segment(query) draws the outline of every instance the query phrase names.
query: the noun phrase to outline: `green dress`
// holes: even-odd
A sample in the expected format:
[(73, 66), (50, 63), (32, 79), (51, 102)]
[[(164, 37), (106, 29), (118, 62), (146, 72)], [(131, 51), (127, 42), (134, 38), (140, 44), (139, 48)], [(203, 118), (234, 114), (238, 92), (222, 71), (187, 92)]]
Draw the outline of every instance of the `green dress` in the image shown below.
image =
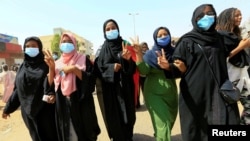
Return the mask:
[(138, 62), (137, 66), (140, 72), (140, 74), (142, 74), (146, 75), (146, 79), (144, 84), (144, 88), (143, 92), (146, 106), (148, 110), (151, 117), (152, 123), (154, 129), (156, 141), (170, 141), (171, 134), (171, 130), (175, 122), (177, 116), (178, 108), (178, 96), (177, 85), (175, 79), (167, 79), (165, 75), (163, 70), (153, 68), (144, 62)]

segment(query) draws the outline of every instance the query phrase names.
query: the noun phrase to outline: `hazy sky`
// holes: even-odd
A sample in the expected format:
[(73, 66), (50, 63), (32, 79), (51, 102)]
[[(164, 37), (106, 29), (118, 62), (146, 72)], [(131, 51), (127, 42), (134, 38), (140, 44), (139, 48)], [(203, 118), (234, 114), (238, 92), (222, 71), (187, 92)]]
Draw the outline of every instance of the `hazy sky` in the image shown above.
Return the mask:
[(129, 40), (129, 38), (134, 36), (134, 26), (133, 17), (128, 13), (139, 14), (134, 16), (135, 20), (135, 34), (140, 36), (140, 41), (146, 41), (151, 47), (153, 44), (153, 33), (156, 28), (160, 26), (164, 26), (169, 27), (172, 37), (177, 37), (191, 30), (191, 17), (194, 9), (201, 4), (208, 3), (213, 4), (218, 14), (226, 8), (235, 7), (240, 9), (243, 15), (242, 24), (250, 15), (250, 0), (0, 0), (1, 4), (0, 9), (1, 24), (0, 25), (0, 33), (7, 34), (18, 37), (20, 45), (22, 45), (26, 37), (31, 36), (40, 36), (53, 34), (53, 28), (60, 27), (73, 32), (87, 39), (92, 42), (94, 51), (104, 42), (103, 31), (103, 24), (106, 20), (111, 18), (117, 20), (120, 30), (120, 34), (125, 40)]

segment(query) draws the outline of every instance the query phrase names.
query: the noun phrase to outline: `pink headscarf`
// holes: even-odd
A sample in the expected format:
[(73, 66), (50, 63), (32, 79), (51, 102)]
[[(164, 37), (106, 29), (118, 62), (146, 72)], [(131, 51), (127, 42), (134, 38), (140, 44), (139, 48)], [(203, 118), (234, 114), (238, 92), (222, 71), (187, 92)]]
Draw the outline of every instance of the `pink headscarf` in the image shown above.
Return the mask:
[(68, 96), (74, 92), (75, 90), (76, 92), (76, 75), (72, 73), (69, 73), (64, 76), (61, 76), (60, 74), (60, 70), (65, 66), (70, 65), (74, 65), (79, 69), (83, 71), (87, 70), (86, 69), (86, 56), (81, 54), (77, 53), (76, 49), (77, 43), (76, 45), (76, 40), (72, 34), (70, 33), (63, 33), (61, 37), (61, 39), (60, 43), (62, 43), (62, 40), (64, 36), (68, 36), (72, 41), (75, 48), (75, 50), (70, 53), (62, 53), (61, 57), (55, 62), (55, 79), (54, 77), (55, 90), (57, 91), (58, 88), (61, 83), (61, 89), (62, 93), (64, 96)]

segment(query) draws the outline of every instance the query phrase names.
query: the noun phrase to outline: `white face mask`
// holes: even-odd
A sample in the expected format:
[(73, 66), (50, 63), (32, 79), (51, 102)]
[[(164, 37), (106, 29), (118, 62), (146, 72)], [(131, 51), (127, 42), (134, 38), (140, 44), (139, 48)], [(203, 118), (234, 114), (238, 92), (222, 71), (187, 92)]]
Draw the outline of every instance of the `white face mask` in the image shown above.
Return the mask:
[(31, 57), (36, 57), (39, 53), (39, 48), (33, 47), (26, 47), (25, 50), (25, 54), (26, 54)]

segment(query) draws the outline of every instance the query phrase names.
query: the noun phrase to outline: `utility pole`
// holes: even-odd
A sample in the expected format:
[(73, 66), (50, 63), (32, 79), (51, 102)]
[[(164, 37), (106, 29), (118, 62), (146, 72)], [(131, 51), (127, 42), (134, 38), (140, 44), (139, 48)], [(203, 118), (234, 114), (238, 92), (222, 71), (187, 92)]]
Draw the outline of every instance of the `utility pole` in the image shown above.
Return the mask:
[(135, 16), (140, 14), (138, 13), (129, 13), (129, 15), (131, 15), (133, 19), (133, 23), (134, 33), (134, 38), (136, 38), (136, 31), (135, 20)]

